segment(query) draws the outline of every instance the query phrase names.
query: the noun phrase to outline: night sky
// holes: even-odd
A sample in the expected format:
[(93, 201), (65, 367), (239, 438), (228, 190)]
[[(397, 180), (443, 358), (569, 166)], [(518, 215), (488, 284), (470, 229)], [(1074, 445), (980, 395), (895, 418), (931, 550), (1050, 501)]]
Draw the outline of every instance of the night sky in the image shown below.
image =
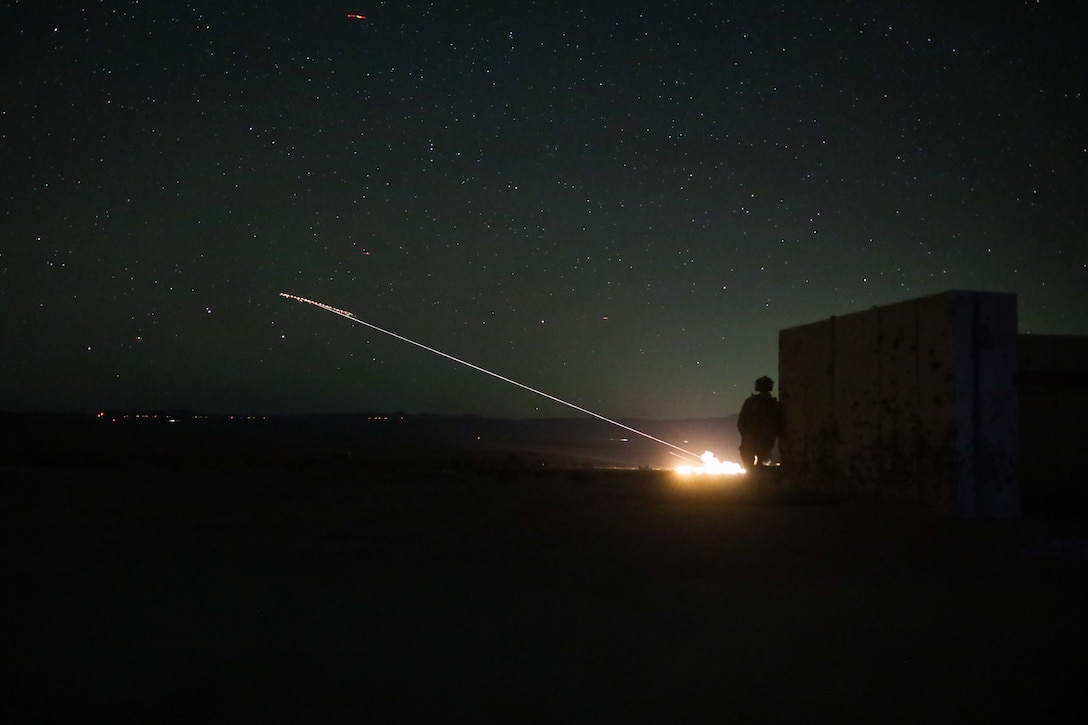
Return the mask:
[(533, 2), (110, 1), (49, 3), (17, 0), (2, 3), (0, 102), (0, 410), (92, 412), (101, 409), (186, 409), (224, 413), (391, 412), (557, 417), (574, 414), (568, 408), (316, 308), (278, 297), (285, 291), (352, 311), (357, 317), (610, 417), (676, 418), (735, 413), (758, 375), (776, 373), (778, 329), (950, 289), (1016, 292), (1022, 332), (1088, 335), (1088, 108), (1085, 47), (1076, 3), (994, 1), (972, 13), (951, 2)]

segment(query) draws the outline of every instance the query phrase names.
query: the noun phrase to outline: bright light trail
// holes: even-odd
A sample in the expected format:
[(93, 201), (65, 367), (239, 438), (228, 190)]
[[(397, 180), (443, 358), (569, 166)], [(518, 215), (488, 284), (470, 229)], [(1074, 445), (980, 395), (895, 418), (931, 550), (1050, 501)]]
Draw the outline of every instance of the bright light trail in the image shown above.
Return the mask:
[(279, 296), (292, 300), (312, 305), (360, 324), (443, 357), (521, 388), (644, 437), (687, 455), (693, 460), (700, 460), (700, 456), (673, 444), (609, 418), (484, 368), (375, 325), (362, 320), (350, 312), (327, 304), (292, 294), (281, 292)]

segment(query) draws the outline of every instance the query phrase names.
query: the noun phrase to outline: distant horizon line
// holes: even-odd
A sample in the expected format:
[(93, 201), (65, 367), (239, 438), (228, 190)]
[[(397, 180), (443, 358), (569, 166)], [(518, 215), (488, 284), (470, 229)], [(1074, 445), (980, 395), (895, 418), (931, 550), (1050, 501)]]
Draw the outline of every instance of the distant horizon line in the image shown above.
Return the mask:
[[(416, 418), (465, 418), (491, 420), (595, 420), (592, 416), (578, 415), (556, 416), (527, 416), (489, 415), (474, 413), (443, 413), (392, 411), (324, 412), (288, 413), (234, 413), (210, 412), (185, 408), (153, 408), (143, 409), (121, 408), (107, 408), (93, 412), (54, 410), (16, 410), (0, 409), (0, 417), (58, 417), (100, 419), (108, 417), (138, 420), (146, 419), (153, 420), (161, 417), (178, 419), (257, 420), (299, 418), (329, 418), (342, 417), (366, 418), (376, 421)], [(737, 412), (711, 416), (665, 417), (659, 418), (643, 416), (623, 417), (618, 420), (639, 421), (668, 421), (713, 420), (734, 417)]]

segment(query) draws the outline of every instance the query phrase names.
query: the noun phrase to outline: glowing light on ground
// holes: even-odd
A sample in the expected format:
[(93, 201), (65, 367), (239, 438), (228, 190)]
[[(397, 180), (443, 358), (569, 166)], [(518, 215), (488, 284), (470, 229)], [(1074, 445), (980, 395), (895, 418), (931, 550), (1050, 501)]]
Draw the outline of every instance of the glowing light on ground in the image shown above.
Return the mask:
[(700, 475), (736, 475), (746, 473), (746, 469), (734, 462), (719, 461), (711, 451), (706, 451), (700, 457), (703, 465), (699, 466), (682, 465), (674, 469), (676, 473), (683, 476)]

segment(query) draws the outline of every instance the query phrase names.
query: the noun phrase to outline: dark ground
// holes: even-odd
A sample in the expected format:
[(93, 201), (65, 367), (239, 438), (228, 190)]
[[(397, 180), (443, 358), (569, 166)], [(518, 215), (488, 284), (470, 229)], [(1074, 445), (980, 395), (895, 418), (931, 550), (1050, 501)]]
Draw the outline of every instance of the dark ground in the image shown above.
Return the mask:
[(1049, 509), (1016, 522), (970, 522), (944, 518), (905, 504), (838, 501), (776, 492), (774, 481), (685, 484), (660, 471), (538, 467), (518, 458), (426, 466), (308, 453), (234, 457), (190, 450), (155, 459), (136, 455), (152, 439), (127, 439), (123, 456), (106, 435), (91, 448), (57, 443), (55, 461), (9, 452), (2, 475), (4, 700), (5, 722), (414, 721), (448, 721), (462, 716), (505, 721), (937, 721), (1081, 721), (1088, 659), (1088, 531), (1079, 512)]

